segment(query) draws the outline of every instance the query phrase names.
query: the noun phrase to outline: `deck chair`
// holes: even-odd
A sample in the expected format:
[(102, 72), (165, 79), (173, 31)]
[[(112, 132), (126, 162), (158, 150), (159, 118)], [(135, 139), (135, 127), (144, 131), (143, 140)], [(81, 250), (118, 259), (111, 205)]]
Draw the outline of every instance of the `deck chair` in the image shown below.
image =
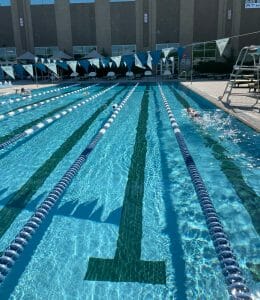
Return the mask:
[(97, 72), (91, 72), (88, 74), (88, 78), (95, 79), (97, 74), (95, 73)]
[(125, 74), (128, 79), (134, 79), (134, 73), (131, 71), (127, 71), (129, 72), (125, 72), (127, 73)]
[(109, 81), (110, 80), (116, 79), (116, 75), (115, 72), (110, 71), (110, 72), (107, 73), (106, 77)]
[(146, 70), (144, 73), (145, 78), (146, 77), (148, 77), (152, 76), (152, 72), (150, 70)]

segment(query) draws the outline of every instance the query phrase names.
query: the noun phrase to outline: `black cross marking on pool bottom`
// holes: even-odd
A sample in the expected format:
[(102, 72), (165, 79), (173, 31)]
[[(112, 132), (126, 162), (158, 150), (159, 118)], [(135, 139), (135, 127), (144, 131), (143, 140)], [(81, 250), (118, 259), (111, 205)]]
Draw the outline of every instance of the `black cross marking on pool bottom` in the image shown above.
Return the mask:
[(166, 269), (164, 261), (141, 261), (142, 217), (142, 212), (144, 189), (145, 163), (147, 148), (146, 134), (148, 115), (148, 107), (149, 101), (147, 87), (142, 100), (140, 113), (137, 127), (137, 131), (133, 154), (131, 158), (131, 164), (129, 170), (122, 211), (119, 230), (119, 236), (117, 242), (117, 247), (114, 259), (90, 258), (86, 275), (84, 280), (99, 281), (126, 282), (135, 282), (155, 284), (166, 284)]

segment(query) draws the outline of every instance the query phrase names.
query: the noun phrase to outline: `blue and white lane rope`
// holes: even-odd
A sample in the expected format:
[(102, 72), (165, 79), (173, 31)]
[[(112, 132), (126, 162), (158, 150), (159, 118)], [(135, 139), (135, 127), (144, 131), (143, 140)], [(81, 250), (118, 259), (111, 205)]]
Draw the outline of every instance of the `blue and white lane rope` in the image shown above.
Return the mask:
[(93, 85), (73, 91), (68, 93), (64, 95), (63, 94), (44, 100), (41, 101), (36, 103), (29, 104), (23, 107), (15, 109), (6, 113), (0, 114), (0, 121), (5, 119), (9, 117), (13, 117), (15, 115), (23, 113), (35, 108), (39, 107), (56, 100), (67, 97), (77, 93), (85, 91), (94, 86), (95, 85)]
[(158, 84), (163, 102), (166, 109), (180, 149), (193, 184), (206, 220), (207, 226), (217, 254), (220, 264), (228, 289), (231, 299), (238, 300), (252, 300), (249, 290), (244, 279), (238, 263), (234, 254), (227, 236), (225, 232), (211, 200), (205, 185), (201, 177), (193, 159), (189, 151), (175, 118), (173, 114), (160, 84)]
[(47, 118), (41, 122), (24, 131), (23, 132), (16, 135), (0, 145), (0, 150), (1, 150), (21, 139), (29, 136), (40, 130), (41, 130), (45, 127), (61, 118), (89, 102), (90, 101), (104, 94), (119, 84), (117, 83), (112, 86), (76, 104), (74, 104), (67, 108), (57, 113), (56, 113), (52, 116)]
[(92, 139), (90, 143), (71, 166), (66, 172), (58, 183), (54, 187), (47, 197), (45, 199), (39, 206), (14, 239), (5, 250), (0, 258), (0, 283), (3, 282), (10, 271), (28, 243), (45, 218), (53, 207), (62, 196), (65, 191), (79, 171), (87, 159), (89, 155), (106, 132), (112, 124), (121, 110), (133, 93), (138, 85), (138, 82), (130, 91), (125, 98), (121, 102), (110, 116), (104, 125)]
[(40, 92), (26, 96), (19, 97), (15, 98), (11, 98), (7, 100), (3, 101), (0, 102), (1, 105), (10, 104), (17, 102), (18, 102), (29, 99), (39, 96), (47, 94), (54, 92), (58, 92), (72, 87), (78, 86), (80, 84), (72, 84), (74, 85), (64, 86), (66, 87), (57, 88), (45, 91)]

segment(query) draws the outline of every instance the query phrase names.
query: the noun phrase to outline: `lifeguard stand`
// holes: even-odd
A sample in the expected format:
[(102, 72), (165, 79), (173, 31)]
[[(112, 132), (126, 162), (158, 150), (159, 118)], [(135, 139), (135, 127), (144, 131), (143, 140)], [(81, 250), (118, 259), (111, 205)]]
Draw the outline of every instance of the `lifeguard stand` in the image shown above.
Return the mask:
[(257, 98), (259, 98), (260, 70), (260, 46), (251, 45), (246, 47), (242, 48), (239, 54), (235, 64), (233, 67), (233, 70), (228, 81), (223, 94), (219, 99), (228, 103), (230, 103), (230, 95), (236, 95), (241, 96), (241, 92), (237, 93), (233, 92), (234, 88), (243, 86), (249, 88), (249, 95), (251, 90), (257, 93)]

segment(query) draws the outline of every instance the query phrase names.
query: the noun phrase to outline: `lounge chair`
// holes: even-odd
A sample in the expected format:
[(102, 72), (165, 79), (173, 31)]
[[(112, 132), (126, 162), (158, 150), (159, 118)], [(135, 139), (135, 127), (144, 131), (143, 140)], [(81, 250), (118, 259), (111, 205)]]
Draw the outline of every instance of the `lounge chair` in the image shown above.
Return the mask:
[(88, 74), (88, 78), (89, 78), (93, 79), (96, 78), (96, 74), (97, 76), (96, 72), (91, 72)]
[(135, 77), (133, 72), (131, 71), (127, 71), (129, 72), (125, 72), (127, 73), (125, 74), (128, 79), (134, 79), (134, 77)]
[(114, 72), (111, 71), (107, 73), (106, 77), (108, 80), (112, 80), (116, 79), (116, 76)]
[(150, 70), (147, 70), (144, 72), (144, 76), (148, 77), (152, 76), (152, 72)]

